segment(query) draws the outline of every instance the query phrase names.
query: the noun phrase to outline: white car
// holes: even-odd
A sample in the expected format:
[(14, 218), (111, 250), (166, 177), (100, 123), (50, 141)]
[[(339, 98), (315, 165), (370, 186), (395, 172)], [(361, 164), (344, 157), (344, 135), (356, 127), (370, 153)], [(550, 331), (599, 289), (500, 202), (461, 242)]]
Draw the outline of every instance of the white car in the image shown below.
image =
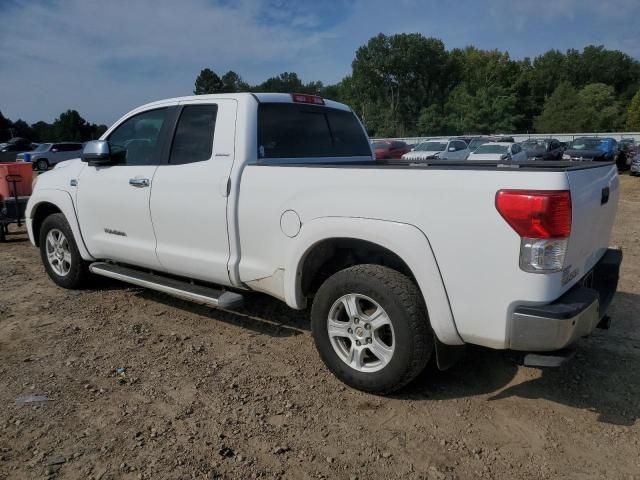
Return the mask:
[(462, 160), (466, 159), (470, 151), (465, 141), (458, 139), (432, 139), (421, 143), (415, 146), (412, 150), (401, 157), (403, 160), (420, 161), (436, 159), (447, 160)]
[[(59, 163), (56, 168), (40, 175), (26, 208), (29, 240), (39, 248), (46, 273), (59, 287), (83, 288), (90, 274), (105, 276), (213, 306), (232, 308), (252, 298), (245, 292), (264, 292), (299, 310), (311, 305), (311, 331), (321, 359), (338, 378), (356, 388), (373, 392), (392, 392), (415, 378), (433, 356), (440, 369), (450, 367), (466, 344), (531, 352), (547, 352), (562, 349), (601, 325), (616, 288), (622, 252), (608, 248), (619, 195), (619, 178), (614, 164), (523, 164), (519, 169), (463, 161), (377, 163), (364, 129), (350, 107), (317, 96), (296, 94), (242, 93), (175, 98), (144, 105), (121, 117), (100, 139), (86, 144), (82, 158)], [(541, 365), (563, 356), (559, 353), (528, 358), (528, 365)]]
[(516, 162), (527, 161), (527, 155), (525, 151), (519, 143), (496, 142), (482, 144), (468, 156), (468, 160), (485, 161), (509, 161)]

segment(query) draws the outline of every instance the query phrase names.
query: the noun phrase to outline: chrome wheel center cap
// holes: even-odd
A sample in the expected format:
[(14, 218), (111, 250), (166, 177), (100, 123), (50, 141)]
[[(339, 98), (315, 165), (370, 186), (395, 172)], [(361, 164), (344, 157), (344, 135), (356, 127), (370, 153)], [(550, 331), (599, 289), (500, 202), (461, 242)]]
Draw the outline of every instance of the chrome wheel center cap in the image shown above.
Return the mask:
[(357, 337), (363, 337), (365, 333), (364, 329), (361, 327), (359, 327), (355, 329), (355, 333)]

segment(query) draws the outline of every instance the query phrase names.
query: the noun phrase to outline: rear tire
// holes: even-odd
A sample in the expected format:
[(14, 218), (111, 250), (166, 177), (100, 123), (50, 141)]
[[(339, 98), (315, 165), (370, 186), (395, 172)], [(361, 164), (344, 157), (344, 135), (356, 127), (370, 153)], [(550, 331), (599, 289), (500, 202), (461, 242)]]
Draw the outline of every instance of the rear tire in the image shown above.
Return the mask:
[(78, 289), (85, 285), (89, 276), (88, 263), (83, 260), (79, 252), (70, 227), (63, 213), (57, 213), (49, 216), (44, 220), (40, 229), (39, 244), (42, 261), (49, 277), (59, 286), (69, 289)]
[(338, 272), (325, 281), (316, 294), (312, 307), (311, 320), (312, 333), (319, 353), (327, 368), (342, 381), (354, 388), (368, 392), (389, 393), (401, 388), (412, 380), (423, 370), (431, 356), (434, 347), (433, 336), (420, 290), (410, 279), (396, 271), (379, 265), (357, 265)]
[(49, 168), (49, 162), (45, 159), (38, 159), (36, 163), (36, 169), (39, 171), (47, 171)]

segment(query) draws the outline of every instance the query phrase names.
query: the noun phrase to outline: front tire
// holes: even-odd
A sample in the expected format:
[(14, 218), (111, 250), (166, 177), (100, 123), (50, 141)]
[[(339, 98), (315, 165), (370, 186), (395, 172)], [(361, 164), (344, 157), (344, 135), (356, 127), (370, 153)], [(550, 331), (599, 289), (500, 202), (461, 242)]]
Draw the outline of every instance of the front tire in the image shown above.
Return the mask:
[(318, 291), (313, 302), (311, 317), (311, 327), (317, 350), (328, 369), (342, 381), (354, 388), (368, 392), (389, 393), (401, 388), (415, 378), (425, 367), (433, 351), (433, 336), (422, 297), (418, 288), (409, 278), (392, 269), (377, 265), (358, 265), (338, 272), (325, 281)]
[(49, 277), (59, 286), (69, 289), (78, 289), (85, 285), (89, 274), (88, 265), (82, 258), (79, 252), (70, 227), (63, 213), (51, 214), (44, 220), (40, 229), (39, 244), (42, 261)]

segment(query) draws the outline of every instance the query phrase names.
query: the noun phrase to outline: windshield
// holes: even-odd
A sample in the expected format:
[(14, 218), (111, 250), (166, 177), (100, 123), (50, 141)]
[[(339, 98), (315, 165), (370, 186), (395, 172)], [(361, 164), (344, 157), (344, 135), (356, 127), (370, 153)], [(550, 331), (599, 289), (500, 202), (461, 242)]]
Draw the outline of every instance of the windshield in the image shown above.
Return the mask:
[(34, 151), (35, 152), (41, 152), (49, 150), (52, 144), (48, 143), (42, 143), (44, 144), (40, 144)]
[(487, 138), (477, 138), (472, 140), (469, 143), (469, 148), (472, 152), (473, 151), (478, 147), (483, 144), (487, 142)]
[(418, 145), (414, 148), (414, 151), (429, 151), (438, 152), (443, 151), (447, 148), (447, 143), (437, 142), (425, 142)]
[(570, 149), (577, 150), (593, 150), (597, 149), (602, 143), (602, 139), (588, 138), (580, 138), (573, 141), (570, 145)]
[(477, 148), (474, 153), (479, 154), (504, 154), (508, 152), (508, 147), (504, 145), (490, 144), (484, 144)]
[(526, 149), (546, 149), (548, 145), (548, 142), (540, 140), (528, 140), (524, 142), (523, 142), (522, 146)]
[(385, 149), (390, 147), (390, 143), (388, 142), (374, 142), (373, 145), (374, 149)]

